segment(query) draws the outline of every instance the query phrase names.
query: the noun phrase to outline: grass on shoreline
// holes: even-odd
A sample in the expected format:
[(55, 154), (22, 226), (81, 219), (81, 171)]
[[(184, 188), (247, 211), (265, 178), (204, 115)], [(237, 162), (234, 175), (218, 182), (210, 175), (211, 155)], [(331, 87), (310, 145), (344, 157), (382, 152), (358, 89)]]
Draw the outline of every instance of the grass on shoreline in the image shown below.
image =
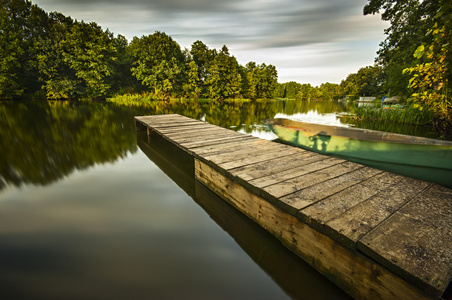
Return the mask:
[(424, 125), (432, 125), (433, 117), (433, 113), (429, 110), (412, 107), (407, 107), (402, 109), (400, 108), (392, 109), (370, 108), (357, 108), (354, 115), (347, 116), (350, 120), (357, 121), (369, 121), (383, 123), (389, 122), (399, 124)]
[(171, 98), (167, 99), (157, 98), (154, 94), (148, 93), (143, 93), (141, 94), (128, 94), (116, 95), (112, 97), (107, 99), (108, 102), (113, 102), (117, 104), (134, 106), (141, 105), (149, 104), (153, 102), (160, 101), (194, 101), (217, 102), (251, 102), (268, 101), (272, 101), (289, 100), (287, 99), (275, 99), (277, 98), (269, 99), (256, 99), (256, 100), (240, 98), (220, 99), (199, 98), (195, 99), (191, 98)]

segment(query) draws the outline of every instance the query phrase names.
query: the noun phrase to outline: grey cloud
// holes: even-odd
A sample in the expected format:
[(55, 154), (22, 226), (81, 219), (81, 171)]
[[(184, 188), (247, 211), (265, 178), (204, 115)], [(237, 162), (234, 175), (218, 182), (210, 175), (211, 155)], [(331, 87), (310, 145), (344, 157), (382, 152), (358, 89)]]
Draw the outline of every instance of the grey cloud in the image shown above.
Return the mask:
[[(212, 0), (47, 0), (32, 0), (47, 11), (58, 11), (75, 19), (96, 22), (105, 29), (109, 28), (113, 33), (125, 35), (130, 41), (134, 36), (138, 37), (160, 31), (165, 32), (171, 36), (183, 47), (189, 48), (194, 41), (201, 40), (211, 48), (218, 48), (225, 44), (239, 59), (240, 53), (254, 53), (246, 57), (253, 59), (261, 52), (269, 55), (261, 61), (278, 61), (277, 67), (294, 67), (294, 60), (300, 61), (298, 67), (319, 65), (324, 66), (326, 62), (365, 64), (372, 64), (379, 42), (384, 39), (383, 32), (384, 22), (380, 21), (378, 16), (362, 16), (362, 10), (368, 0)], [(298, 54), (288, 59), (274, 59), (287, 49)], [(311, 49), (326, 49), (327, 53), (319, 51), (307, 58), (305, 53)], [(321, 62), (313, 57), (323, 57)], [(346, 70), (344, 76), (354, 70)]]
[(79, 0), (75, 1), (71, 0), (39, 0), (32, 2), (40, 3), (51, 6), (88, 7), (102, 9), (102, 7), (115, 6), (121, 6), (126, 5), (130, 7), (138, 7), (142, 9), (148, 9), (166, 13), (181, 12), (205, 12), (226, 11), (230, 10), (233, 4), (241, 0), (230, 0), (226, 1), (222, 0), (150, 0), (130, 0), (126, 1), (122, 0)]
[(47, 7), (70, 7), (70, 10), (82, 16), (72, 16), (78, 19), (89, 18), (94, 21), (109, 28), (114, 32), (124, 34), (131, 38), (131, 33), (117, 32), (117, 28), (129, 31), (139, 32), (138, 36), (152, 33), (157, 30), (164, 31), (175, 38), (180, 36), (186, 39), (195, 40), (200, 39), (208, 43), (221, 44), (230, 44), (253, 43), (256, 48), (288, 47), (333, 41), (344, 35), (349, 34), (349, 25), (346, 21), (349, 16), (361, 12), (366, 0), (318, 0), (314, 1), (302, 0), (172, 0), (76, 0), (39, 0), (34, 1)]

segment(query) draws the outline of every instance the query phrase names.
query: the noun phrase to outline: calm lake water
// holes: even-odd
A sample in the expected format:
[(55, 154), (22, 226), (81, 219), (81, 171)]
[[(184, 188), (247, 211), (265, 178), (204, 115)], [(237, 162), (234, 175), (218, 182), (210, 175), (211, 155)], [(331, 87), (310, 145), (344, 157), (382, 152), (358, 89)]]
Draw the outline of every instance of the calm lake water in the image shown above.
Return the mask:
[(349, 109), (335, 102), (270, 101), (255, 103), (160, 102), (141, 107), (126, 107), (108, 103), (71, 103), (67, 102), (25, 103), (0, 102), (0, 287), (2, 299), (293, 299), (348, 299), (344, 293), (289, 251), (264, 230), (238, 212), (194, 180), (192, 161), (186, 155), (156, 136), (149, 137), (135, 131), (133, 115), (142, 115), (176, 113), (267, 139), (277, 138), (262, 125), (264, 119), (283, 116), (333, 124), (339, 122), (337, 117)]

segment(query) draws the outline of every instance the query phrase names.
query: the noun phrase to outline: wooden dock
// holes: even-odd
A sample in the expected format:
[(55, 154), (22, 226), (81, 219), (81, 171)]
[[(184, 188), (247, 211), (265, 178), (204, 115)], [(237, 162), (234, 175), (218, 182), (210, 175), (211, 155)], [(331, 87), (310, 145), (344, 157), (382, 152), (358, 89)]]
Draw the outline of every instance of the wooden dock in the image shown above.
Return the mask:
[(196, 179), (275, 236), (287, 247), (356, 299), (437, 299), (441, 296), (449, 298), (450, 289), (444, 293), (452, 278), (452, 190), (434, 184), (397, 175), (340, 159), (314, 153), (299, 148), (264, 140), (178, 115), (155, 115), (135, 118), (137, 129), (153, 131), (194, 157)]

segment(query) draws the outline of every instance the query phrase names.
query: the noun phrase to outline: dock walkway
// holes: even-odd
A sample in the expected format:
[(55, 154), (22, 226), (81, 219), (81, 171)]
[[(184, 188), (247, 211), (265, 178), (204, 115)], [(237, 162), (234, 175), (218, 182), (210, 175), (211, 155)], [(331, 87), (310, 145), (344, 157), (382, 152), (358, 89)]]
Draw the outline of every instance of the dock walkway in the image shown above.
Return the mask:
[(265, 140), (178, 115), (135, 116), (137, 128), (155, 132), (194, 157), (195, 178), (282, 241), (282, 243), (355, 298), (362, 299), (438, 299), (446, 289), (452, 278), (452, 190), (435, 184), (397, 175), (340, 159), (322, 155), (291, 146)]

